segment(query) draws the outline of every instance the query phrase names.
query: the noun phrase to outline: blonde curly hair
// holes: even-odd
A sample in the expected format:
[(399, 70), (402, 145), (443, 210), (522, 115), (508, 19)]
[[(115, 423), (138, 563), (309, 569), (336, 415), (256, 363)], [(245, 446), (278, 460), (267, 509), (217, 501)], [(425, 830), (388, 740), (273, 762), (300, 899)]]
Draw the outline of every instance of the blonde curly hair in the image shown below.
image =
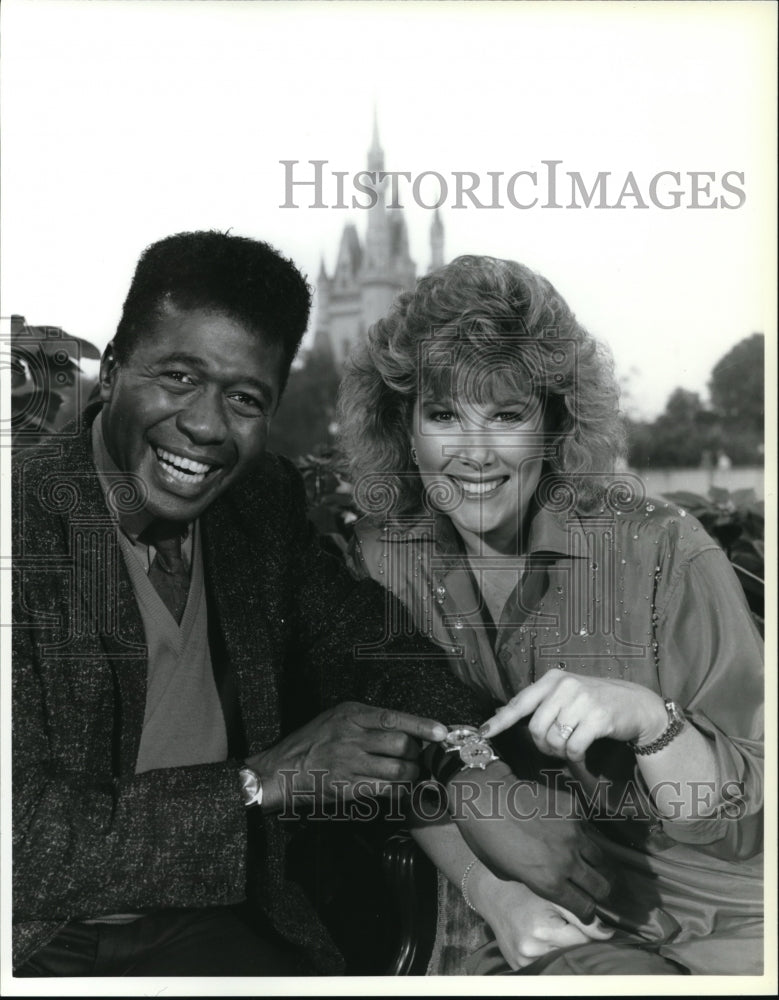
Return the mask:
[(388, 315), (370, 328), (367, 338), (351, 354), (339, 392), (338, 411), (341, 451), (353, 483), (378, 475), (392, 498), (391, 513), (399, 515), (423, 511), (423, 487), (411, 458), (410, 433), (414, 403), (422, 394), (440, 398), (455, 395), (481, 403), (512, 392), (531, 393), (544, 408), (544, 426), (549, 445), (545, 471), (570, 484), (581, 509), (590, 509), (602, 500), (609, 476), (624, 448), (624, 429), (618, 406), (619, 393), (609, 352), (578, 323), (567, 304), (548, 280), (518, 262), (483, 256), (466, 255), (418, 281), (414, 290), (400, 294)]

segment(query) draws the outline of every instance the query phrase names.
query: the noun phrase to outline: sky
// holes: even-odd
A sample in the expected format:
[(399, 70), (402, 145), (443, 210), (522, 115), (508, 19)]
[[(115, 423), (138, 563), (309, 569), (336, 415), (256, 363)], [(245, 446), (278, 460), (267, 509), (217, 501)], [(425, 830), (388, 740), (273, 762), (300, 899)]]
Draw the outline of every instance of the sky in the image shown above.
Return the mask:
[[(2, 12), (3, 157), (0, 286), (3, 317), (19, 312), (32, 324), (54, 324), (104, 347), (116, 325), (135, 262), (145, 245), (174, 231), (214, 227), (269, 240), (315, 279), (321, 260), (332, 270), (343, 224), (353, 221), (364, 234), (367, 212), (337, 207), (332, 170), (352, 177), (365, 167), (375, 108), (388, 170), (440, 173), (451, 189), (441, 209), (447, 259), (468, 252), (520, 259), (552, 280), (588, 329), (611, 347), (632, 415), (653, 418), (677, 385), (705, 394), (711, 368), (731, 346), (754, 331), (772, 331), (775, 299), (775, 6), (770, 3), (347, 3), (109, 0), (5, 0)], [(431, 208), (438, 182), (428, 177), (415, 199), (410, 185), (400, 188), (419, 275), (428, 269)], [(323, 160), (327, 208), (312, 208), (311, 188), (295, 188), (297, 208), (285, 207), (285, 160), (298, 160), (295, 178), (311, 178), (313, 160)], [(639, 193), (622, 197), (622, 208), (569, 208), (573, 172), (590, 189), (603, 171), (607, 205), (616, 204), (630, 174)], [(476, 173), (483, 202), (489, 203), (490, 174), (500, 174), (499, 208), (455, 207), (455, 171)], [(657, 183), (657, 202), (680, 190), (680, 208), (662, 209), (649, 198), (651, 178), (666, 171), (679, 173), (679, 187), (664, 174)], [(546, 161), (558, 160), (557, 209), (548, 206)], [(540, 199), (533, 208), (517, 208), (507, 199), (506, 180), (519, 171), (528, 171), (513, 189), (518, 202)], [(696, 197), (690, 173), (714, 174)]]

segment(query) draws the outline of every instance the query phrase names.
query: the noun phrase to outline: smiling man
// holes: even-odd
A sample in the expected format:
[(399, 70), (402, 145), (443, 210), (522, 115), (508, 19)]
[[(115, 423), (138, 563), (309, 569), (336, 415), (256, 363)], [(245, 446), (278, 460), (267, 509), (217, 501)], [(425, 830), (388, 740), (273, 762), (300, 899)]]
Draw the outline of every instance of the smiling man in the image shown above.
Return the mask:
[[(354, 649), (383, 641), (386, 597), (374, 583), (355, 583), (343, 567), (321, 550), (305, 515), (303, 484), (289, 461), (266, 453), (268, 430), (309, 315), (309, 288), (294, 266), (263, 242), (211, 232), (174, 235), (148, 248), (139, 262), (114, 339), (101, 359), (100, 401), (47, 447), (15, 456), (14, 785), (14, 939), (17, 976), (298, 974), (341, 970), (339, 955), (298, 885), (285, 877), (285, 833), (277, 817), (285, 801), (284, 771), (321, 799), (352, 794), (357, 783), (383, 794), (390, 782), (415, 780), (421, 741), (441, 739), (447, 730), (430, 718), (476, 718), (479, 704), (413, 635), (386, 644), (387, 661), (358, 660)], [(312, 771), (325, 779), (311, 786)]]
[(251, 332), (244, 324), (211, 307), (179, 308), (168, 294), (161, 302), (154, 324), (154, 335), (127, 346), (119, 335), (103, 356), (101, 371), (101, 397), (106, 405), (103, 432), (110, 455), (120, 469), (140, 479), (146, 488), (144, 516), (192, 523), (221, 493), (255, 466), (264, 451), (271, 419), (281, 396), (283, 364), (281, 346)]

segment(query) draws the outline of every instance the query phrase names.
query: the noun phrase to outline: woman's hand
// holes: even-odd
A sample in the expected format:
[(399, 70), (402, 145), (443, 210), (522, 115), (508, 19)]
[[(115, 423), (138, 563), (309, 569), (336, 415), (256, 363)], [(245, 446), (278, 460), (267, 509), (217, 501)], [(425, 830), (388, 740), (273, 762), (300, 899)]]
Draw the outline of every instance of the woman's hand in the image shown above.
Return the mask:
[(582, 762), (591, 742), (603, 736), (626, 742), (650, 743), (663, 733), (667, 725), (667, 714), (663, 699), (649, 689), (631, 682), (578, 675), (554, 668), (515, 696), (480, 728), (487, 737), (496, 735), (526, 716), (531, 716), (529, 729), (535, 743), (543, 753)]
[(505, 881), (498, 878), (479, 862), (469, 877), (468, 886), (469, 898), (494, 932), (498, 946), (506, 962), (515, 971), (528, 965), (536, 959), (559, 948), (586, 943), (591, 940), (608, 940), (614, 932), (596, 920), (585, 926), (569, 911), (538, 896), (521, 883)]

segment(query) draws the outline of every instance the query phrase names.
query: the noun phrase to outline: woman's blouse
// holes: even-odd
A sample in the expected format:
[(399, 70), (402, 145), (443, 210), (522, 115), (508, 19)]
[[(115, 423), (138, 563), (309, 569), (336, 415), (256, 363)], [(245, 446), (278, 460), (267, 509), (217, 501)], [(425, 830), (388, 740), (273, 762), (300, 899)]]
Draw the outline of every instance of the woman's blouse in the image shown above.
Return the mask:
[(647, 501), (633, 509), (605, 509), (585, 515), (569, 510), (538, 509), (532, 518), (525, 555), (509, 563), (517, 584), (493, 628), (476, 581), (481, 570), (505, 568), (508, 561), (490, 556), (466, 559), (457, 533), (447, 517), (439, 514), (376, 525), (365, 519), (358, 523), (350, 558), (354, 573), (373, 577), (404, 602), (412, 621), (390, 623), (390, 629), (419, 628), (440, 645), (456, 675), (501, 703), (552, 668), (640, 684), (681, 705), (688, 720), (713, 742), (721, 783), (713, 792), (716, 814), (708, 815), (711, 789), (701, 788), (702, 818), (670, 819), (658, 815), (629, 747), (611, 740), (597, 741), (606, 752), (594, 755), (591, 779), (614, 778), (611, 796), (621, 795), (628, 778), (650, 824), (642, 834), (643, 848), (662, 851), (674, 843), (688, 843), (721, 859), (750, 858), (761, 849), (763, 787), (762, 644), (737, 579), (724, 552), (691, 514), (663, 501)]

